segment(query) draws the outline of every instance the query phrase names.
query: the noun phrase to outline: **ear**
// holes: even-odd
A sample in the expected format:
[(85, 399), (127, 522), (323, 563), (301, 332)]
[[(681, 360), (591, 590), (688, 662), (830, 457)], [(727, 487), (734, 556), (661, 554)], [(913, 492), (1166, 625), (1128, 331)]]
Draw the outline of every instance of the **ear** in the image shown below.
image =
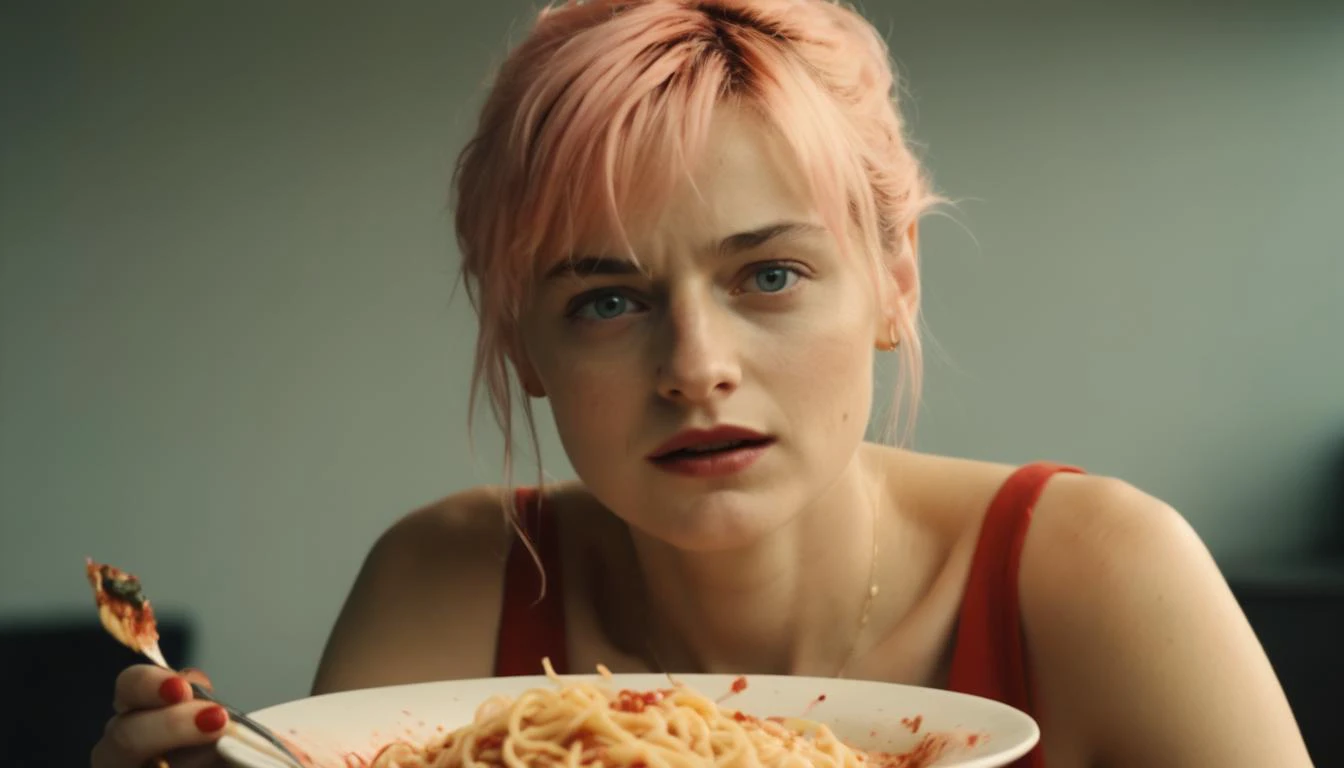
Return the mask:
[(897, 291), (897, 295), (904, 311), (908, 316), (913, 317), (918, 313), (920, 301), (920, 286), (918, 264), (919, 224), (917, 219), (909, 225), (891, 268)]
[(879, 291), (880, 305), (875, 329), (875, 344), (880, 350), (891, 351), (900, 341), (898, 320), (903, 317), (914, 317), (918, 312), (920, 297), (918, 262), (919, 229), (917, 220), (910, 224), (893, 253), (887, 257), (886, 264), (890, 280), (884, 282)]

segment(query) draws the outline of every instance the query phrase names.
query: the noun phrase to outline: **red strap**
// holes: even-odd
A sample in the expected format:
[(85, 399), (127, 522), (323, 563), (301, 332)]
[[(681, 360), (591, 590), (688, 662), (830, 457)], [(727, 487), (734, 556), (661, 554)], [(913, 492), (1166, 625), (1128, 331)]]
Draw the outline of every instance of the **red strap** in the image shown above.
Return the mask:
[(541, 496), (534, 489), (520, 488), (515, 493), (515, 504), (523, 531), (535, 547), (546, 576), (545, 595), (541, 594), (542, 584), (536, 564), (521, 540), (515, 538), (510, 545), (505, 568), (503, 598), (497, 638), (494, 672), (495, 676), (536, 675), (542, 673), (542, 659), (548, 657), (557, 673), (567, 673), (568, 663), (559, 540), (558, 518), (544, 513)]
[[(949, 680), (949, 689), (1000, 701), (1034, 716), (1032, 687), (1021, 626), (1018, 574), (1022, 549), (1035, 505), (1049, 480), (1059, 472), (1079, 473), (1079, 469), (1046, 462), (1024, 465), (1011, 475), (991, 502), (983, 522), (963, 598)], [(1041, 745), (1014, 763), (1012, 768), (1044, 768)]]

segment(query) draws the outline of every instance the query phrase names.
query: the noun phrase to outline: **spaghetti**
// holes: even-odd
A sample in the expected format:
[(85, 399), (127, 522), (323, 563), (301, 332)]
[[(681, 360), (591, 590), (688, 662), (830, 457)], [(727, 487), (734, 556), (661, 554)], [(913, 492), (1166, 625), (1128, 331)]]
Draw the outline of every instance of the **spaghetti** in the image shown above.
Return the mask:
[[(703, 766), (736, 766), (742, 768), (840, 768), (923, 768), (941, 756), (945, 742), (927, 736), (914, 751), (902, 755), (859, 752), (842, 742), (825, 725), (797, 719), (759, 718), (726, 709), (684, 685), (651, 691), (615, 690), (589, 682), (562, 682), (546, 659), (545, 672), (557, 685), (552, 689), (530, 689), (514, 699), (497, 695), (478, 708), (472, 723), (420, 746), (398, 741), (383, 748), (371, 761), (370, 768), (548, 767), (596, 765), (631, 768), (699, 768)], [(611, 673), (599, 666), (604, 679)]]

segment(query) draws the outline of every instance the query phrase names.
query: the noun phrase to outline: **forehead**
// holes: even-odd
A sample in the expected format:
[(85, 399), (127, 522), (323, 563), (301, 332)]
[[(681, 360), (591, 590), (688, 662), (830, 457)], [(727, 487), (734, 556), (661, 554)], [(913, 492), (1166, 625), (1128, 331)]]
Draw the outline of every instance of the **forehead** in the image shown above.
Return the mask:
[[(657, 210), (620, 212), (625, 237), (636, 250), (656, 250), (658, 246), (674, 242), (693, 248), (706, 247), (736, 233), (753, 231), (785, 221), (821, 223), (807, 181), (796, 154), (779, 133), (750, 110), (725, 103), (716, 108), (696, 157), (690, 157)], [(589, 253), (610, 253), (619, 249), (620, 237), (616, 232), (592, 232), (581, 238), (576, 250)]]
[(747, 110), (735, 108), (720, 108), (712, 120), (701, 155), (692, 165), (689, 183), (677, 187), (664, 214), (679, 217), (702, 213), (724, 225), (749, 229), (781, 216), (799, 218), (814, 208), (805, 177), (795, 154), (778, 132)]

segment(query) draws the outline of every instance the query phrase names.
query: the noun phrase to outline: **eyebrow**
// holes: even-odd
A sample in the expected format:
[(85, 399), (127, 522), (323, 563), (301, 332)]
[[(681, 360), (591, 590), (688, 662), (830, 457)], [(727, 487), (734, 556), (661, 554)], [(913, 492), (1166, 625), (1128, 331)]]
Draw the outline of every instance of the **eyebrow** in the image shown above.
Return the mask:
[(785, 221), (771, 224), (752, 230), (735, 234), (724, 239), (720, 244), (721, 253), (730, 254), (756, 248), (773, 241), (790, 239), (827, 232), (825, 228), (818, 224), (798, 221)]
[[(733, 234), (723, 239), (718, 246), (720, 255), (729, 255), (757, 248), (773, 241), (796, 238), (825, 232), (826, 228), (818, 224), (798, 221), (785, 221), (771, 224), (751, 230)], [(632, 262), (626, 259), (594, 255), (586, 255), (562, 260), (551, 267), (544, 276), (546, 281), (565, 276), (624, 276), (640, 274), (641, 270)]]

